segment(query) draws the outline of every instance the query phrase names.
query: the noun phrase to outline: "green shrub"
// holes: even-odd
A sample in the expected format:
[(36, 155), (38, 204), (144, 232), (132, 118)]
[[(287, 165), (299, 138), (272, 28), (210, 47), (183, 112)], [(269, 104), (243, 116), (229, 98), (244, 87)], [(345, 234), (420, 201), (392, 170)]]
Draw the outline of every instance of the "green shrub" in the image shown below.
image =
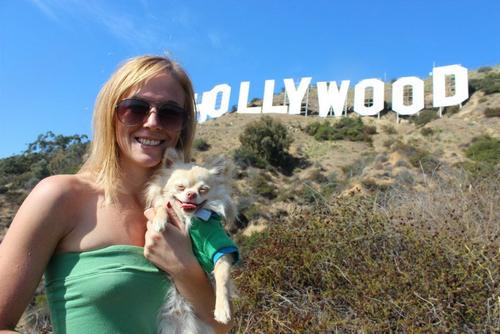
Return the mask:
[(456, 163), (455, 167), (463, 169), (474, 180), (481, 180), (493, 174), (498, 173), (497, 169), (494, 164), (482, 162), (472, 161), (462, 161), (464, 162)]
[(486, 117), (500, 117), (500, 107), (496, 107), (494, 108), (486, 108), (484, 112), (484, 113)]
[(201, 151), (205, 151), (209, 149), (210, 148), (210, 144), (203, 138), (196, 138), (193, 142), (193, 146), (196, 150)]
[(398, 194), (399, 201), (390, 207), (378, 207), (373, 197), (342, 198), (328, 203), (323, 211), (319, 206), (284, 218), (277, 216), (264, 233), (244, 239), (243, 264), (234, 271), (241, 297), (236, 301), (235, 333), (355, 333), (494, 332), (500, 322), (498, 291), (500, 276), (498, 242), (495, 238), (494, 222), (487, 220), (494, 198), (477, 194), (493, 195), (494, 191), (482, 188), (466, 193), (457, 185), (444, 187), (428, 197), (417, 192)]
[(376, 133), (376, 128), (373, 126), (365, 126), (361, 118), (356, 118), (342, 117), (339, 121), (332, 124), (327, 120), (323, 121), (322, 123), (318, 122), (314, 122), (308, 125), (305, 130), (306, 133), (314, 137), (317, 141), (332, 140), (340, 140), (363, 141), (371, 142), (371, 138), (370, 136)]
[(444, 108), (444, 114), (451, 116), (451, 115), (456, 114), (460, 111), (460, 107), (457, 105), (453, 106), (449, 106)]
[(425, 174), (431, 174), (437, 170), (441, 164), (439, 160), (436, 158), (429, 152), (423, 149), (407, 144), (397, 141), (392, 146), (392, 151), (398, 151), (406, 156), (408, 160), (413, 167), (421, 169)]
[(482, 66), (484, 67), (480, 67), (477, 71), (477, 72), (482, 73), (486, 73), (491, 71), (492, 69), (492, 67), (488, 66)]
[(393, 125), (383, 124), (381, 127), (383, 131), (387, 134), (397, 134), (397, 130), (396, 129)]
[(314, 205), (324, 201), (322, 196), (320, 192), (315, 189), (309, 182), (305, 182), (301, 188), (297, 190), (296, 191), (296, 195), (295, 202), (310, 205)]
[(469, 80), (469, 85), (472, 91), (476, 91), (480, 90), (484, 92), (486, 95), (495, 93), (500, 92), (500, 73), (488, 73), (485, 77), (477, 79), (473, 79)]
[(428, 127), (425, 127), (420, 130), (420, 131), (423, 136), (432, 136), (434, 134), (434, 130), (432, 128)]
[(250, 152), (260, 159), (265, 161), (273, 166), (280, 167), (286, 166), (290, 161), (288, 149), (293, 140), (286, 128), (282, 123), (268, 116), (263, 116), (257, 121), (251, 123), (246, 126), (239, 138), (241, 144), (241, 148), (245, 152)]
[(430, 109), (423, 109), (418, 115), (412, 116), (410, 118), (411, 123), (412, 122), (418, 126), (423, 126), (428, 123), (434, 120), (439, 118), (437, 111)]
[(469, 145), (465, 151), (466, 156), (470, 159), (475, 161), (493, 164), (497, 164), (500, 160), (500, 139), (487, 136), (482, 136), (480, 137), (474, 138), (470, 145)]
[(308, 124), (304, 130), (306, 133), (312, 136), (314, 136), (321, 124), (320, 122), (316, 121), (315, 122)]
[(267, 199), (274, 199), (277, 195), (275, 188), (276, 188), (272, 182), (272, 181), (268, 175), (262, 173), (258, 173), (250, 179), (250, 184), (257, 194)]
[(0, 160), (0, 184), (7, 185), (13, 189), (18, 189), (29, 190), (41, 179), (50, 175), (75, 173), (80, 167), (89, 143), (85, 135), (78, 135), (68, 136), (56, 135), (51, 132), (39, 136), (36, 141), (29, 144), (27, 149), (21, 154), (5, 158)]
[(367, 166), (374, 161), (376, 155), (374, 153), (370, 153), (361, 157), (353, 162), (352, 164), (344, 166), (341, 167), (342, 170), (347, 177), (350, 178), (361, 175), (365, 167)]
[(206, 151), (210, 149), (210, 145), (205, 139), (201, 138), (198, 138), (194, 140), (193, 145), (194, 148), (199, 151)]
[(251, 166), (259, 168), (265, 168), (268, 163), (261, 158), (255, 153), (245, 148), (241, 147), (233, 151), (233, 159), (236, 164), (240, 167), (244, 169)]

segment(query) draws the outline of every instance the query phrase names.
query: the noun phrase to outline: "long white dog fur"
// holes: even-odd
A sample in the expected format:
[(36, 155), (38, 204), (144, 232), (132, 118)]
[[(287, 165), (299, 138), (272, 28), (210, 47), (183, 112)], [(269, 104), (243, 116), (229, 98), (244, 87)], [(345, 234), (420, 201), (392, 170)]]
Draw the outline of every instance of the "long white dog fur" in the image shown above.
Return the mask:
[[(162, 167), (154, 175), (146, 190), (147, 207), (154, 207), (154, 217), (150, 220), (156, 231), (162, 231), (167, 223), (166, 203), (170, 202), (177, 215), (184, 223), (184, 228), (188, 231), (191, 226), (193, 214), (202, 207), (213, 211), (220, 215), (227, 222), (233, 222), (236, 210), (231, 198), (230, 176), (231, 170), (225, 160), (221, 158), (217, 159), (207, 166), (200, 166), (190, 163), (184, 163), (180, 154), (173, 149), (167, 149), (164, 156)], [(212, 328), (198, 318), (195, 314), (191, 306), (172, 285), (166, 297), (166, 301), (159, 314), (159, 333), (194, 334), (200, 334), (213, 333)], [(228, 323), (231, 319), (230, 301), (233, 289), (230, 275), (233, 259), (232, 254), (225, 254), (216, 262), (213, 274), (215, 285), (216, 303), (214, 313), (215, 320), (222, 323)]]

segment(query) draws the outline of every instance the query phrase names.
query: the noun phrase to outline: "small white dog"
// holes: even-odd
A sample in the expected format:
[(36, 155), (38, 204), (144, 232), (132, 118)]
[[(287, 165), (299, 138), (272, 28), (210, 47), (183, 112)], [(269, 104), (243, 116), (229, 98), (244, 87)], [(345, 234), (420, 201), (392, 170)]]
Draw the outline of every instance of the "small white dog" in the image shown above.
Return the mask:
[[(235, 217), (235, 207), (231, 199), (230, 174), (230, 168), (224, 159), (219, 158), (207, 166), (200, 166), (190, 163), (184, 163), (180, 154), (173, 149), (167, 149), (163, 161), (163, 167), (156, 172), (146, 190), (147, 207), (154, 207), (154, 217), (150, 220), (157, 231), (162, 231), (167, 223), (166, 203), (170, 202), (178, 217), (183, 221), (185, 229), (190, 233), (194, 252), (205, 271), (209, 273), (213, 270), (213, 276), (215, 283), (216, 303), (214, 313), (215, 320), (222, 323), (227, 323), (231, 320), (230, 301), (232, 293), (232, 285), (230, 274), (232, 265), (238, 258), (238, 249), (225, 233), (221, 224), (210, 222), (213, 212), (219, 215), (227, 222), (231, 222)], [(199, 334), (213, 333), (212, 329), (206, 324), (197, 318), (188, 302), (180, 294), (173, 285), (167, 295), (166, 302), (160, 311), (160, 318), (159, 333)], [(193, 216), (199, 217), (202, 221), (193, 226)], [(204, 266), (202, 259), (206, 259), (209, 263)]]

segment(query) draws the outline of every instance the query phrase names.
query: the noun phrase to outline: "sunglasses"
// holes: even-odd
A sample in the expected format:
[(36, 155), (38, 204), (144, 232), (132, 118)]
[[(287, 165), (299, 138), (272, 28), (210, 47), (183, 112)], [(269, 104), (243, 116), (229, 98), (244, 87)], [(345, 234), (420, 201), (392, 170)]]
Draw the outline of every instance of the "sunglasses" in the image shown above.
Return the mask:
[(153, 111), (154, 107), (158, 121), (161, 127), (167, 130), (176, 131), (181, 130), (185, 125), (187, 118), (187, 113), (183, 108), (172, 102), (167, 102), (160, 105), (156, 105), (144, 100), (137, 98), (129, 98), (119, 102), (116, 107), (116, 113), (119, 121), (127, 126), (136, 126), (144, 123)]

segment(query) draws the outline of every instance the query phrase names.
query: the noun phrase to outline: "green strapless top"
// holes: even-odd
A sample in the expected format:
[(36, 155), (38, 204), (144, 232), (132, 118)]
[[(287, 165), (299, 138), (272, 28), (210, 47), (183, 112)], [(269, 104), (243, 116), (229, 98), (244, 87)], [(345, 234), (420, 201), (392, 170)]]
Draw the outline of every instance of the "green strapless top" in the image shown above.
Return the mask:
[(146, 259), (143, 255), (143, 248), (129, 245), (113, 245), (103, 248), (89, 251), (55, 254), (50, 261), (45, 271), (46, 289), (54, 332), (59, 334), (64, 333), (89, 333), (93, 334), (118, 333), (157, 333), (157, 314), (164, 301), (170, 282), (165, 273), (161, 271)]

